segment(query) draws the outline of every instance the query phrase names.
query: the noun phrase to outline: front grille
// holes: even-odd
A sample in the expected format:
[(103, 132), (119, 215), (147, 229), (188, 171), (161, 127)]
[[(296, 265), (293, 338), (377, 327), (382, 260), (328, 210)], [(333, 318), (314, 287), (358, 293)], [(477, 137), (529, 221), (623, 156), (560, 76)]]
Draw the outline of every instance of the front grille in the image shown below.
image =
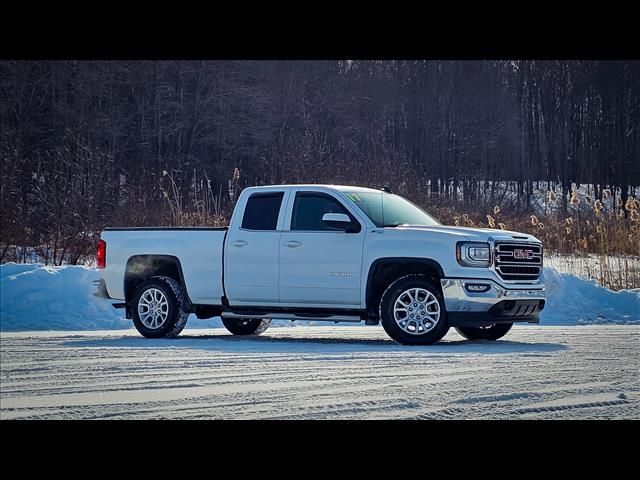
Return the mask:
[(530, 281), (538, 279), (542, 268), (542, 248), (539, 244), (521, 243), (495, 243), (495, 265), (496, 271), (504, 280), (528, 280)]

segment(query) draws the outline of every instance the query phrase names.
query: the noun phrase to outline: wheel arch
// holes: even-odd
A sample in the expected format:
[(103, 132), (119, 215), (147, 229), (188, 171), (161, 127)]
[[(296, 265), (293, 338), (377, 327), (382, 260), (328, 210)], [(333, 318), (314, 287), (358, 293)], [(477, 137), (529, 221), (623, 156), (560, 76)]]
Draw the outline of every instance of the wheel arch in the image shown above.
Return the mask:
[(185, 298), (190, 309), (192, 308), (192, 303), (187, 292), (185, 280), (180, 260), (176, 257), (171, 255), (157, 254), (145, 254), (141, 255), (134, 255), (128, 258), (125, 269), (124, 282), (124, 289), (127, 318), (131, 318), (129, 308), (129, 304), (135, 293), (137, 287), (142, 283), (155, 276), (165, 276), (173, 279), (179, 283), (183, 288)]
[(392, 282), (404, 276), (412, 274), (420, 274), (425, 275), (435, 280), (439, 288), (440, 284), (439, 280), (444, 278), (444, 272), (440, 264), (435, 260), (429, 258), (407, 257), (386, 257), (377, 259), (371, 264), (367, 276), (365, 300), (365, 305), (367, 318), (374, 319), (379, 319), (378, 305), (385, 290)]

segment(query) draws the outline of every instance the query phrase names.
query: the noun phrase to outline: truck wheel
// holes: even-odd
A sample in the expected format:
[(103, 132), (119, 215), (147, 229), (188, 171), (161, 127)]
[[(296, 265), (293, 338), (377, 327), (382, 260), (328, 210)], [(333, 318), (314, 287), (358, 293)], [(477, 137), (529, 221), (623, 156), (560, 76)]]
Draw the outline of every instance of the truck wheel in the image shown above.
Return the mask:
[(222, 322), (228, 331), (235, 335), (258, 335), (264, 332), (271, 324), (271, 319), (229, 319), (222, 318)]
[(169, 277), (155, 276), (142, 283), (137, 289), (132, 300), (132, 314), (134, 326), (145, 338), (174, 338), (181, 332), (186, 324), (189, 315), (186, 311), (187, 303), (182, 286), (175, 280)]
[(493, 324), (488, 326), (478, 327), (455, 327), (458, 333), (468, 340), (478, 340), (482, 339), (487, 340), (496, 340), (502, 337), (508, 333), (513, 325), (512, 323), (503, 323), (501, 324)]
[(379, 315), (384, 329), (389, 336), (401, 344), (410, 345), (427, 345), (435, 343), (444, 337), (449, 329), (443, 298), (439, 288), (425, 275), (412, 274), (397, 279), (389, 286), (382, 296), (379, 308)]

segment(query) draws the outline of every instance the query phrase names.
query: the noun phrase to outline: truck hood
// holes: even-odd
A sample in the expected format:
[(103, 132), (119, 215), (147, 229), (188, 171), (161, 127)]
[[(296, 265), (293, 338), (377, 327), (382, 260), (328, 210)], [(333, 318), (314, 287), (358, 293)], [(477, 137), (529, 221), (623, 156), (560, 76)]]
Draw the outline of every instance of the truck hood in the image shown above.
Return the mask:
[(541, 241), (534, 236), (526, 233), (505, 230), (482, 228), (476, 228), (449, 226), (440, 225), (438, 226), (419, 226), (408, 225), (395, 227), (394, 230), (405, 230), (414, 231), (435, 232), (460, 237), (466, 237), (467, 240), (472, 241), (484, 242), (493, 241), (511, 241), (536, 242), (541, 243)]

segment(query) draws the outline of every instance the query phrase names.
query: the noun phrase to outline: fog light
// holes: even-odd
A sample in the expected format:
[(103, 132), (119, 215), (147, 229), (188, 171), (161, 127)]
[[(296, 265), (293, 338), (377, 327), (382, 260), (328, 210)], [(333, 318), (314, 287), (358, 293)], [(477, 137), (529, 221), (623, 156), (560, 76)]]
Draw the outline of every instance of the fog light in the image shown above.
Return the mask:
[(466, 284), (465, 287), (467, 291), (477, 293), (482, 293), (487, 291), (491, 288), (490, 285), (486, 284)]

